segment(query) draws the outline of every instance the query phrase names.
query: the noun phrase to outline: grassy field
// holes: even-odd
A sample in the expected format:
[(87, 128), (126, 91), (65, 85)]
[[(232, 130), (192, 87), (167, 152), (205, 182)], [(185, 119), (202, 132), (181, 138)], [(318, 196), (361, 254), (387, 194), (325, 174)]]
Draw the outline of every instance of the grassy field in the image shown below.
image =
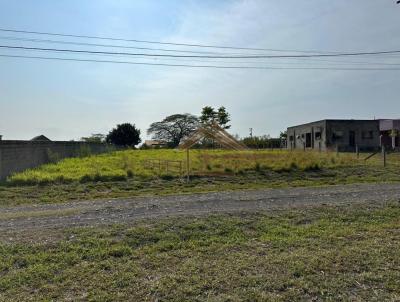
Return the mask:
[(110, 228), (88, 228), (63, 230), (58, 239), (41, 241), (34, 239), (38, 232), (32, 232), (30, 241), (10, 244), (0, 243), (0, 301), (44, 300), (95, 301), (302, 301), (340, 300), (345, 301), (398, 301), (400, 297), (400, 237), (399, 228), (400, 206), (398, 202), (387, 205), (354, 205), (278, 211), (267, 214), (243, 214), (210, 216), (205, 218), (183, 217), (152, 222), (143, 222), (132, 225), (116, 225)]
[[(161, 168), (157, 161), (153, 169), (146, 168), (146, 160), (159, 160), (182, 161), (182, 174), (185, 170), (186, 152), (177, 150), (128, 150), (81, 158), (72, 158), (63, 160), (55, 164), (49, 164), (14, 175), (9, 178), (9, 183), (16, 184), (61, 183), (76, 182), (125, 180), (129, 178), (148, 179), (158, 176), (168, 178), (168, 176), (175, 177), (179, 176), (178, 163), (170, 163), (168, 170), (165, 163), (161, 163)], [(252, 151), (192, 150), (190, 159), (191, 173), (197, 175), (243, 174), (247, 171), (264, 170), (270, 170), (276, 172), (284, 172), (296, 170), (306, 171), (360, 164), (354, 159), (354, 155), (344, 154), (338, 156), (334, 153), (301, 152), (273, 151)]]
[(392, 154), (388, 155), (388, 165), (384, 169), (379, 154), (367, 161), (362, 160), (367, 155), (362, 153), (359, 160), (354, 154), (344, 153), (292, 152), (278, 150), (274, 151), (251, 151), (241, 152), (214, 150), (191, 150), (191, 165), (192, 182), (186, 184), (175, 163), (170, 163), (167, 171), (165, 163), (156, 163), (152, 169), (146, 168), (147, 161), (151, 159), (181, 161), (184, 169), (186, 156), (185, 151), (169, 150), (128, 150), (81, 158), (71, 158), (13, 175), (0, 188), (0, 205), (7, 205), (42, 202), (51, 203), (71, 200), (122, 197), (155, 194), (169, 194), (269, 187), (311, 186), (368, 182), (377, 182), (400, 181), (400, 154)]

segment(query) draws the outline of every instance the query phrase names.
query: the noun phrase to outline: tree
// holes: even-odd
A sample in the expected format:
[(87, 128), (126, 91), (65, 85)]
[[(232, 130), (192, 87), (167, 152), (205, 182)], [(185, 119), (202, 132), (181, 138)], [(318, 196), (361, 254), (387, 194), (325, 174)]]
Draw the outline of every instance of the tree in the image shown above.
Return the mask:
[(214, 108), (210, 106), (205, 106), (207, 107), (202, 108), (202, 110), (200, 118), (201, 123), (205, 124), (209, 124), (213, 122), (217, 119), (217, 113), (214, 109)]
[(226, 111), (226, 107), (222, 106), (216, 111), (213, 107), (209, 106), (205, 106), (202, 110), (200, 118), (201, 123), (206, 124), (210, 124), (214, 122), (215, 122), (224, 129), (229, 129), (231, 126), (227, 124), (230, 122), (230, 114)]
[(155, 122), (151, 124), (147, 131), (148, 135), (152, 135), (153, 140), (154, 139), (167, 141), (172, 148), (178, 146), (182, 139), (188, 136), (194, 132), (197, 128), (199, 124), (199, 119), (195, 116), (187, 113), (185, 114), (176, 114), (168, 116), (160, 122)]
[(281, 139), (279, 138), (273, 138), (272, 139), (270, 135), (262, 135), (264, 136), (259, 136), (247, 137), (243, 138), (242, 141), (247, 147), (252, 148), (258, 148), (256, 149), (263, 148), (280, 148), (281, 146)]
[(133, 147), (141, 142), (140, 135), (140, 130), (136, 128), (134, 124), (133, 125), (128, 123), (122, 123), (124, 124), (120, 124), (115, 128), (110, 131), (106, 138), (106, 142), (109, 143), (120, 146), (128, 146)]
[(218, 110), (217, 115), (218, 120), (218, 124), (224, 129), (229, 129), (231, 126), (227, 124), (230, 122), (230, 114), (227, 112), (225, 107), (221, 106)]
[(91, 134), (91, 136), (87, 137), (83, 137), (82, 136), (81, 141), (92, 143), (104, 143), (106, 139), (106, 135), (102, 134)]
[(286, 131), (281, 131), (280, 134), (280, 139), (284, 140), (287, 139), (287, 131), (285, 130)]

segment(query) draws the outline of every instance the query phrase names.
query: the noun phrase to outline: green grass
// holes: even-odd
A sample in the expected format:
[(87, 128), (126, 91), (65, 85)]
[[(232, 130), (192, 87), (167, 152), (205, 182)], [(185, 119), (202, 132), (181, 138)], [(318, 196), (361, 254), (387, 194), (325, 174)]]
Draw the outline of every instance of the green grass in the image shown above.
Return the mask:
[(226, 190), (328, 185), (370, 182), (400, 182), (400, 154), (389, 154), (387, 167), (383, 168), (379, 155), (366, 162), (361, 158), (367, 156), (362, 154), (360, 159), (356, 159), (354, 154), (305, 152), (270, 151), (246, 152), (199, 150), (191, 150), (192, 181), (187, 185), (176, 170), (167, 173), (163, 165), (160, 172), (157, 164), (155, 169), (146, 169), (144, 163), (148, 159), (175, 160), (185, 160), (186, 152), (173, 150), (131, 150), (81, 158), (66, 159), (58, 163), (46, 165), (13, 175), (6, 183), (0, 186), (0, 205), (8, 205), (38, 203), (54, 203), (75, 200), (140, 196), (145, 195), (206, 192)]
[(107, 228), (88, 228), (64, 230), (59, 240), (36, 241), (34, 231), (29, 242), (8, 244), (0, 244), (0, 301), (44, 300), (97, 301), (317, 301), (325, 300), (330, 301), (398, 301), (400, 297), (400, 238), (399, 227), (400, 207), (398, 202), (384, 206), (363, 206), (322, 207), (309, 209), (253, 214), (218, 215), (200, 218), (190, 217), (171, 218), (155, 222), (143, 222), (132, 225), (117, 225)]
[[(93, 181), (107, 181), (124, 180), (128, 178), (149, 179), (159, 176), (180, 176), (175, 163), (175, 169), (171, 164), (168, 172), (163, 164), (160, 170), (157, 164), (154, 169), (145, 169), (145, 161), (151, 159), (183, 161), (182, 167), (185, 168), (186, 155), (184, 151), (172, 150), (128, 150), (80, 158), (71, 158), (63, 160), (55, 164), (49, 164), (14, 175), (9, 178), (8, 182), (12, 184), (64, 183), (76, 181), (84, 182)], [(344, 154), (338, 156), (334, 153), (301, 152), (275, 151), (245, 151), (201, 150), (192, 150), (191, 155), (191, 172), (196, 175), (209, 175), (234, 174), (240, 171), (253, 171), (268, 170), (279, 172), (298, 170), (302, 171), (317, 170), (325, 168), (333, 168), (352, 165), (358, 165), (359, 161), (355, 160), (354, 155)]]

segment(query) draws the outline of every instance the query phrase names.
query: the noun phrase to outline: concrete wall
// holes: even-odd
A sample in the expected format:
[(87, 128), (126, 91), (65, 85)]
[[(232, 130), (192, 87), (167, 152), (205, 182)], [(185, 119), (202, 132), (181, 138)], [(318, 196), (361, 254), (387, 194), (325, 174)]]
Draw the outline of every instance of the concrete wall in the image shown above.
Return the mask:
[(319, 150), (323, 151), (326, 150), (326, 120), (321, 120), (323, 121), (319, 121), (301, 125), (287, 128), (287, 149), (310, 149)]
[[(360, 150), (369, 150), (378, 149), (380, 146), (380, 141), (379, 120), (327, 120), (327, 131), (326, 133), (327, 137), (326, 142), (327, 148), (335, 149), (337, 145), (340, 151), (354, 151), (357, 144)], [(335, 138), (335, 133), (339, 133), (343, 134), (341, 138)], [(354, 135), (354, 145), (352, 145), (351, 138), (351, 131)]]
[(59, 159), (78, 156), (89, 152), (95, 154), (110, 151), (110, 145), (95, 143), (73, 142), (67, 142), (57, 141), (53, 142), (39, 141), (20, 141), (0, 140), (0, 180), (4, 180), (8, 176), (13, 173), (18, 172), (44, 164)]
[(398, 130), (400, 130), (400, 120), (398, 119), (385, 119), (387, 120), (382, 119), (380, 121), (379, 119), (380, 125), (380, 131)]
[[(379, 120), (323, 120), (315, 122), (287, 128), (288, 138), (287, 149), (311, 149), (324, 151), (327, 150), (335, 150), (337, 146), (340, 151), (354, 151), (357, 144), (360, 150), (370, 150), (380, 148), (380, 141)], [(352, 135), (354, 139), (350, 139)]]

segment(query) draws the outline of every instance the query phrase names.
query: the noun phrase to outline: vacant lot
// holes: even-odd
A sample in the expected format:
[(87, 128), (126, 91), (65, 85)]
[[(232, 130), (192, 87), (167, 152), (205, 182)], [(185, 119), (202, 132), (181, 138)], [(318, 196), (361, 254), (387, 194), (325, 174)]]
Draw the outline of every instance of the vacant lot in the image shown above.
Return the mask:
[[(262, 191), (209, 194), (210, 201), (203, 194), (156, 199), (155, 194), (187, 193), (246, 188), (308, 186), (365, 182), (400, 181), (398, 155), (390, 155), (388, 167), (383, 168), (378, 158), (365, 162), (351, 154), (287, 152), (273, 151), (258, 152), (194, 151), (191, 165), (195, 176), (189, 184), (184, 183), (176, 172), (144, 168), (145, 159), (184, 159), (184, 153), (171, 150), (155, 151), (126, 151), (83, 158), (69, 159), (15, 175), (0, 187), (0, 202), (2, 206), (0, 216), (0, 301), (49, 300), (82, 301), (228, 301), (349, 300), (396, 301), (400, 299), (400, 253), (400, 208), (396, 184), (372, 185), (362, 190), (357, 186)], [(130, 197), (138, 195), (152, 195), (148, 198), (109, 201), (110, 197)], [(102, 201), (73, 202), (92, 198), (106, 199)], [(226, 196), (224, 203), (217, 197)]]
[[(191, 150), (191, 164), (192, 181), (186, 185), (183, 175), (179, 175), (178, 163), (170, 163), (167, 170), (165, 160), (181, 161), (184, 168), (186, 155), (184, 151), (170, 150), (129, 150), (80, 158), (66, 159), (57, 163), (46, 165), (14, 175), (4, 184), (0, 186), (0, 205), (7, 205), (33, 203), (52, 203), (77, 200), (137, 196), (160, 194), (188, 193), (243, 189), (307, 186), (369, 182), (381, 182), (400, 181), (400, 154), (389, 154), (388, 165), (384, 169), (379, 154), (365, 162), (364, 158), (369, 154), (362, 154), (358, 160), (354, 154), (343, 153), (291, 152), (278, 150), (274, 151), (251, 151), (241, 152), (214, 150)], [(155, 160), (150, 169), (148, 160)]]
[[(179, 176), (179, 163), (169, 162), (168, 169), (165, 160), (182, 162), (182, 173), (185, 173), (185, 167), (186, 155), (184, 151), (176, 150), (128, 150), (81, 158), (65, 159), (58, 163), (45, 165), (39, 168), (26, 171), (10, 177), (9, 184), (65, 183), (76, 181), (84, 182), (93, 181), (102, 181), (125, 180), (129, 178), (150, 179), (158, 176), (166, 178)], [(357, 160), (354, 154), (344, 153), (338, 155), (333, 152), (309, 152), (295, 151), (291, 152), (282, 150), (270, 151), (240, 151), (206, 150), (192, 150), (190, 159), (191, 173), (195, 175), (240, 175), (250, 171), (270, 171), (275, 172), (308, 171), (315, 171), (323, 169), (332, 169), (344, 167), (353, 167), (364, 166), (367, 164), (362, 159)], [(400, 166), (399, 156), (393, 155), (390, 161)], [(378, 165), (376, 157), (367, 162), (368, 167)], [(150, 167), (148, 160), (156, 160)], [(157, 160), (162, 160), (161, 164)]]
[(84, 228), (67, 228), (57, 231), (59, 236), (37, 238), (37, 230), (25, 229), (24, 236), (30, 240), (19, 243), (0, 243), (0, 301), (40, 300), (97, 301), (206, 301), (238, 301), (339, 300), (398, 301), (400, 297), (400, 254), (399, 203), (395, 201), (391, 203), (370, 202), (338, 206), (321, 206), (264, 212), (256, 214), (245, 212), (233, 214), (221, 214), (204, 217), (184, 216), (130, 224), (117, 224), (110, 227)]

